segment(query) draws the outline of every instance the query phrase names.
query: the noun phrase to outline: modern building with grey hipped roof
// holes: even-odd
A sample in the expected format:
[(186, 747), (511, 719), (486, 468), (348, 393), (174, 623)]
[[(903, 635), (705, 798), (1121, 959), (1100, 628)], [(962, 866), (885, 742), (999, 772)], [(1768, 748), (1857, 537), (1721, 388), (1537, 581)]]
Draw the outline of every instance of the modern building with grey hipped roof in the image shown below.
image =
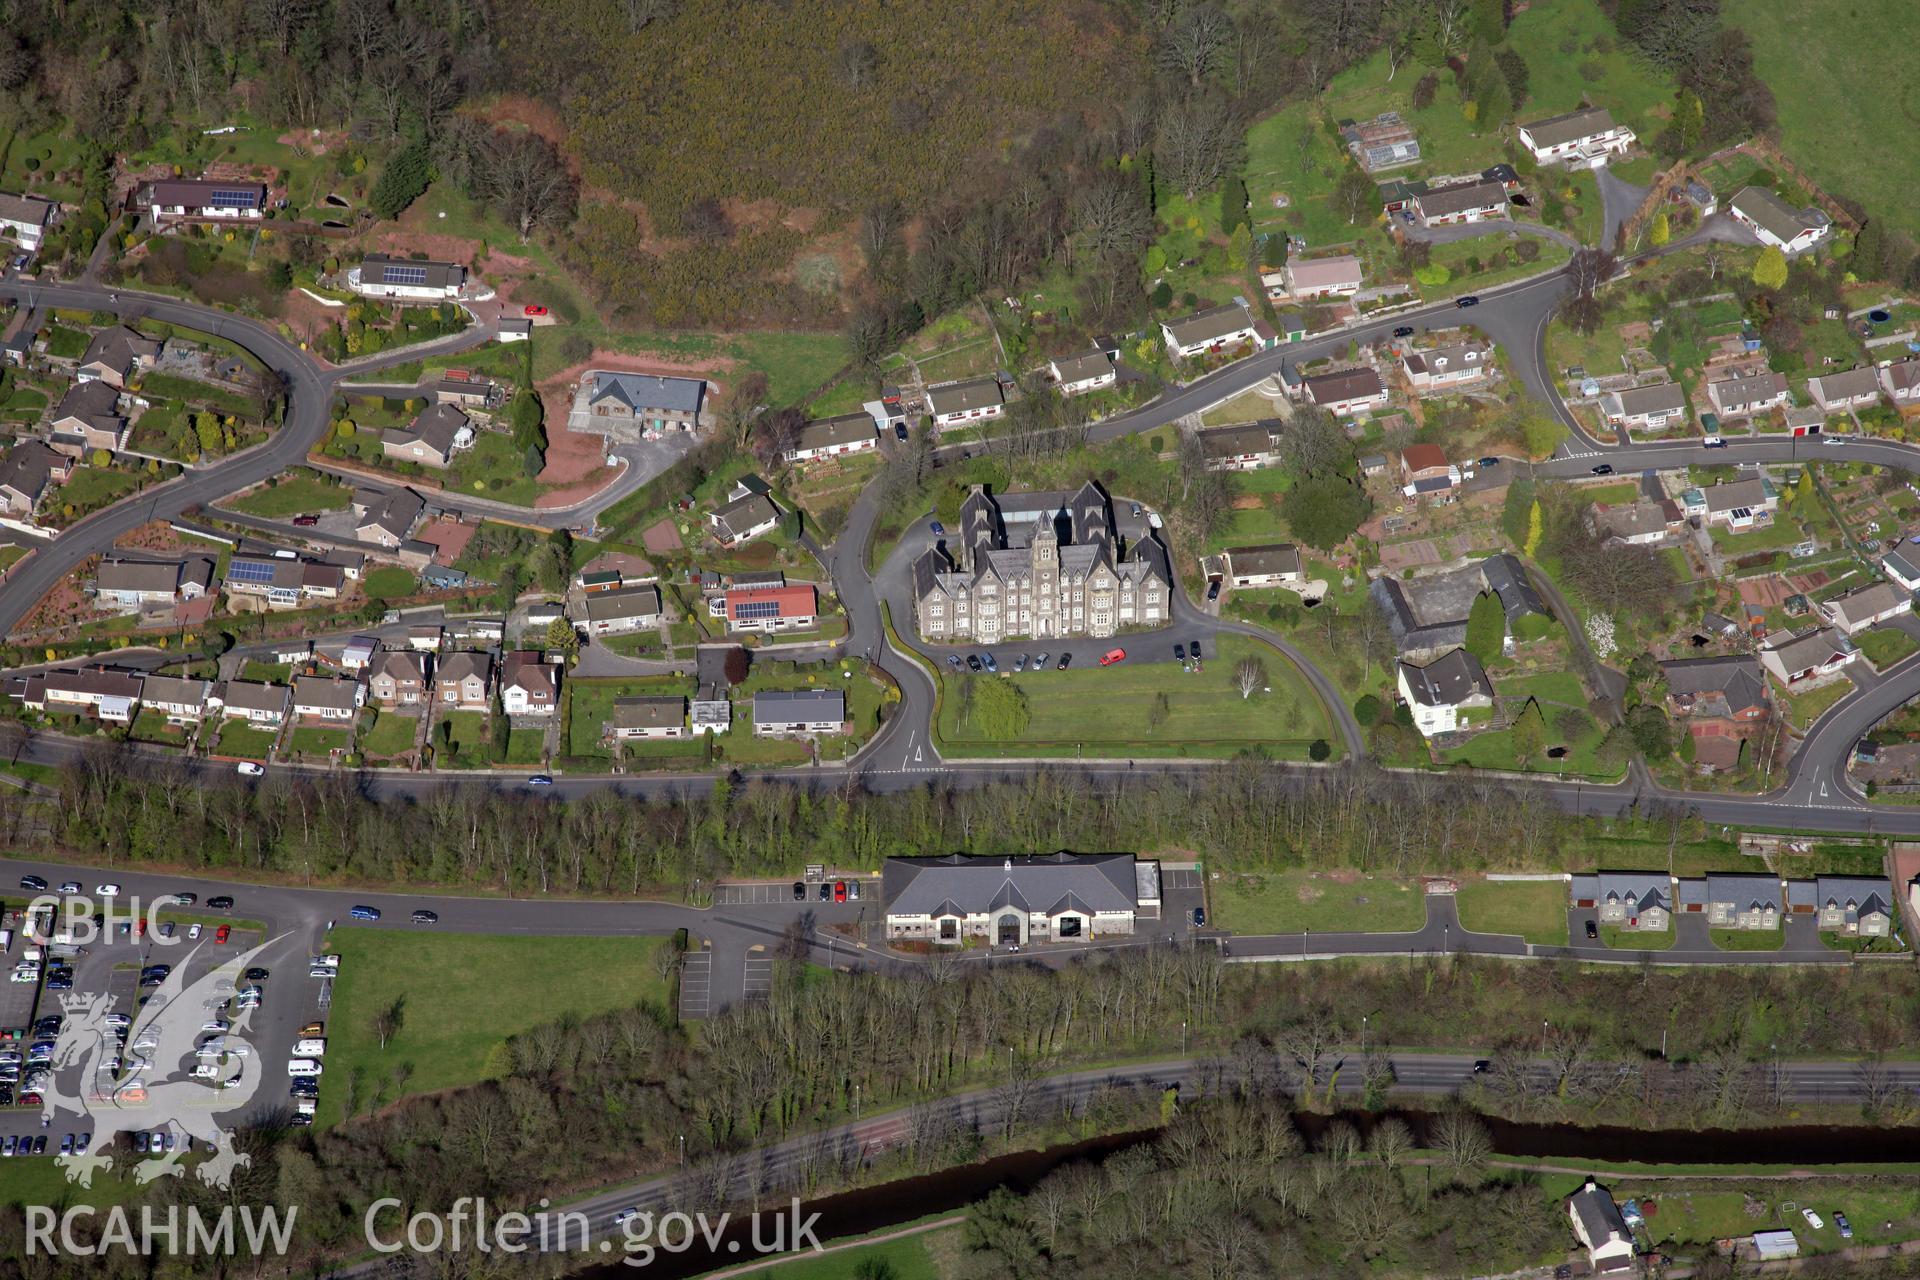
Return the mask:
[(760, 691), (753, 695), (754, 732), (756, 736), (769, 736), (844, 732), (846, 713), (844, 694), (839, 690), (814, 689), (786, 691)]
[(882, 876), (887, 938), (958, 946), (968, 938), (987, 938), (991, 946), (1050, 941), (1075, 941), (1102, 935), (1131, 935), (1137, 918), (1158, 919), (1161, 905), (1158, 863), (1122, 853), (1078, 854), (1063, 851), (1052, 854), (1001, 858), (960, 856), (887, 859)]

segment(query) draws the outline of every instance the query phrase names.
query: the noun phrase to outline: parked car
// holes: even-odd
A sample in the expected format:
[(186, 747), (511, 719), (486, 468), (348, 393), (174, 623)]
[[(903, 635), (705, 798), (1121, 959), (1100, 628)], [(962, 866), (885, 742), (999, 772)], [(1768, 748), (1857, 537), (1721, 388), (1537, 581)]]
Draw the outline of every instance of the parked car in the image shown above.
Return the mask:
[(1071, 652), (1064, 652), (1061, 656), (1056, 665), (1056, 670), (1065, 670), (1070, 664), (1072, 657)]
[(822, 882), (819, 887), (818, 896), (818, 900), (822, 902), (828, 902), (832, 900), (832, 885), (827, 882)]
[(319, 519), (317, 515), (305, 514), (294, 518), (292, 522), (296, 527), (313, 527), (318, 525)]
[(206, 905), (210, 908), (216, 910), (231, 910), (235, 904), (234, 899), (229, 896), (221, 895), (209, 899)]
[(1099, 660), (1099, 665), (1106, 666), (1115, 664), (1125, 660), (1126, 654), (1123, 648), (1115, 648), (1106, 652)]
[(315, 1021), (304, 1025), (299, 1032), (302, 1037), (325, 1035), (325, 1023), (321, 1021)]
[(110, 898), (118, 896), (121, 892), (121, 886), (116, 883), (108, 882), (97, 886), (95, 892), (98, 897)]
[(1816, 1230), (1824, 1228), (1824, 1220), (1819, 1214), (1810, 1208), (1805, 1208), (1801, 1210), (1803, 1217), (1810, 1227)]
[(202, 926), (197, 923), (193, 923), (189, 927), (187, 936), (189, 940), (196, 940), (201, 936)]
[(1848, 442), (1848, 438), (1844, 436), (1832, 434), (1824, 434), (1822, 440), (1823, 445), (1828, 446), (1837, 446), (1842, 445)]
[(964, 669), (964, 664), (958, 655), (948, 654), (947, 659), (948, 663), (954, 670), (959, 671)]
[(48, 883), (45, 879), (36, 875), (29, 875), (22, 878), (19, 886), (24, 890), (31, 892), (39, 892), (47, 889)]
[(1703, 447), (1709, 449), (1718, 449), (1727, 447), (1727, 443), (1723, 437), (1717, 434), (1705, 436), (1702, 442)]
[(178, 892), (170, 896), (172, 901), (177, 906), (194, 906), (198, 901), (197, 894), (192, 892)]
[(1603, 463), (1591, 468), (1591, 473), (1595, 475), (1604, 476), (1615, 474), (1615, 469), (1611, 464)]
[(833, 886), (833, 898), (836, 903), (844, 903), (847, 899), (847, 888), (844, 881), (836, 881)]
[(1192, 912), (1192, 921), (1195, 928), (1200, 928), (1205, 926), (1206, 922), (1206, 915), (1204, 907), (1195, 907)]
[(857, 880), (847, 882), (847, 893), (849, 901), (859, 901), (861, 896), (860, 887), (860, 882)]
[(215, 930), (214, 942), (217, 944), (226, 944), (229, 938), (231, 929), (230, 925), (222, 924)]
[(1024, 672), (1028, 663), (1028, 655), (1022, 653), (1017, 657), (1014, 669), (1016, 673)]
[(1478, 466), (1483, 469), (1495, 468), (1499, 466), (1501, 460), (1496, 456), (1487, 456), (1478, 459)]
[(942, 536), (946, 533), (942, 522), (936, 520), (930, 523), (930, 532), (937, 536)]
[(1184, 643), (1176, 642), (1173, 652), (1175, 660), (1184, 663), (1186, 662), (1186, 652)]
[(528, 317), (546, 317), (549, 313), (548, 308), (542, 305), (529, 303), (523, 307), (523, 314)]
[(1414, 336), (1415, 330), (1412, 326), (1403, 326), (1396, 327), (1393, 331), (1393, 336), (1397, 338), (1402, 338)]
[(1598, 938), (1598, 934), (1597, 923), (1593, 920), (1587, 920), (1585, 923), (1585, 935), (1590, 941)]
[(271, 972), (265, 968), (256, 966), (248, 968), (243, 975), (248, 982), (262, 982), (268, 980)]
[(966, 659), (966, 663), (969, 670), (974, 673), (980, 673), (983, 669), (983, 665), (978, 655), (973, 654), (969, 654)]
[(381, 912), (375, 907), (364, 905), (356, 905), (350, 908), (350, 917), (355, 920), (366, 921), (377, 921), (381, 919)]
[(1456, 306), (1460, 308), (1465, 308), (1478, 305), (1480, 299), (1475, 295), (1465, 295), (1456, 299)]
[(1045, 667), (1050, 657), (1049, 652), (1043, 650), (1034, 657), (1033, 664), (1033, 669), (1037, 671)]
[(1835, 1211), (1833, 1216), (1836, 1228), (1843, 1239), (1852, 1239), (1853, 1233), (1850, 1223), (1844, 1213)]
[(990, 651), (982, 655), (982, 662), (988, 672), (997, 674), (998, 670), (997, 662), (994, 656)]
[(81, 892), (81, 886), (78, 881), (70, 880), (66, 880), (60, 885), (59, 892), (65, 894)]
[(792, 886), (792, 892), (793, 900), (797, 902), (804, 902), (806, 895), (806, 890), (804, 882), (795, 881)]
[(1222, 584), (1222, 580), (1216, 577), (1209, 581), (1208, 589), (1206, 595), (1206, 599), (1210, 602), (1217, 600), (1220, 594)]
[(554, 781), (551, 776), (543, 774), (537, 774), (528, 777), (528, 785), (537, 787), (552, 786)]

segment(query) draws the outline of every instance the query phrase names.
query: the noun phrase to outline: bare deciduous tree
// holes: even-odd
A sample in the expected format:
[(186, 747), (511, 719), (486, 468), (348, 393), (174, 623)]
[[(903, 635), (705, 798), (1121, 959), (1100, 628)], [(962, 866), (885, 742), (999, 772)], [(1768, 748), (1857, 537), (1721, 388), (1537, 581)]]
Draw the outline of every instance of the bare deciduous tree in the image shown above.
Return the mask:
[(1269, 676), (1264, 665), (1258, 658), (1250, 656), (1241, 659), (1236, 665), (1234, 672), (1235, 687), (1240, 691), (1244, 700), (1249, 699), (1254, 692), (1266, 687)]

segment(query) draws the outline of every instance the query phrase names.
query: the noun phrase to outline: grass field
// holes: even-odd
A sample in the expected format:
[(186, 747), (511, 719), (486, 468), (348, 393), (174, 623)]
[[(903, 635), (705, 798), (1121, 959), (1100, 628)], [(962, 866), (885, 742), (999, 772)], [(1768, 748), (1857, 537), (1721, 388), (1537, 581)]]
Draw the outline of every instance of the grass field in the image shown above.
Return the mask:
[(956, 1226), (932, 1230), (878, 1244), (851, 1247), (823, 1256), (801, 1256), (756, 1273), (756, 1280), (846, 1280), (850, 1277), (874, 1276), (883, 1280), (942, 1280), (954, 1272), (941, 1264), (962, 1247), (962, 1229)]
[(350, 743), (350, 733), (344, 729), (301, 726), (292, 731), (288, 745), (290, 752), (324, 760), (332, 750), (346, 748)]
[(1858, 200), (1874, 216), (1885, 217), (1911, 234), (1920, 234), (1920, 211), (1914, 208), (1908, 194), (1920, 177), (1920, 156), (1912, 146), (1882, 147), (1875, 140), (1920, 123), (1920, 60), (1885, 56), (1887, 33), (1903, 29), (1914, 13), (1908, 0), (1851, 0), (1841, 21), (1833, 8), (1816, 0), (1726, 0), (1723, 19), (1752, 36), (1756, 72), (1773, 89), (1784, 152), (1812, 178), (1837, 195)]
[(236, 720), (227, 722), (221, 729), (215, 750), (222, 755), (239, 757), (256, 760), (265, 760), (276, 739), (275, 731), (251, 726)]
[(1566, 884), (1559, 881), (1500, 881), (1476, 880), (1462, 882), (1455, 899), (1462, 926), (1475, 932), (1517, 934), (1536, 944), (1565, 945), (1568, 940), (1567, 919), (1568, 897)]
[[(1030, 717), (1026, 732), (1014, 741), (992, 741), (977, 728), (961, 726), (957, 682), (980, 678), (944, 672), (939, 724), (942, 741), (962, 754), (1070, 754), (1082, 746), (1088, 755), (1231, 755), (1252, 747), (1295, 758), (1302, 757), (1311, 741), (1331, 737), (1325, 713), (1298, 670), (1282, 654), (1249, 637), (1222, 635), (1199, 673), (1189, 674), (1171, 662), (1123, 663), (1107, 669), (1092, 665), (1009, 676), (1026, 696)], [(1245, 657), (1255, 657), (1265, 665), (1270, 693), (1257, 691), (1245, 699), (1234, 685), (1234, 667)], [(1165, 720), (1156, 727), (1152, 722), (1156, 695), (1166, 694)], [(1015, 649), (1001, 653), (1002, 671), (1010, 671)], [(1045, 647), (1037, 642), (1023, 646), (1032, 652)]]
[(1784, 944), (1784, 929), (1762, 929), (1710, 928), (1709, 934), (1712, 944), (1724, 951), (1735, 952), (1765, 951), (1780, 950)]
[(1600, 924), (1599, 931), (1601, 940), (1607, 947), (1627, 951), (1662, 951), (1672, 948), (1676, 939), (1676, 933), (1671, 927), (1665, 931), (1630, 930), (1618, 925)]
[(1902, 629), (1888, 627), (1869, 630), (1857, 638), (1857, 646), (1876, 669), (1883, 669), (1920, 649), (1920, 642)]
[(366, 574), (363, 585), (367, 596), (376, 599), (393, 599), (408, 596), (418, 590), (419, 584), (417, 577), (408, 569), (393, 564), (374, 569)]
[(412, 749), (420, 725), (417, 719), (388, 710), (380, 711), (372, 727), (361, 734), (359, 747), (366, 755), (381, 757), (397, 756)]
[(1424, 896), (1416, 882), (1369, 876), (1330, 876), (1300, 870), (1274, 873), (1229, 875), (1210, 890), (1215, 925), (1242, 934), (1301, 933), (1308, 930), (1324, 932), (1409, 932), (1421, 929), (1427, 916)]
[(340, 509), (348, 505), (351, 493), (347, 487), (305, 469), (298, 469), (271, 488), (262, 488), (230, 504), (235, 511), (265, 518), (282, 518), (312, 512)]
[(544, 759), (545, 730), (538, 728), (516, 728), (510, 732), (505, 759), (506, 763), (514, 765), (540, 765)]
[[(652, 938), (547, 938), (387, 933), (343, 928), (330, 935), (333, 948), (343, 956), (328, 1025), (327, 1075), (319, 1115), (322, 1125), (339, 1121), (350, 1090), (361, 1107), (394, 1096), (393, 1073), (404, 1064), (409, 1070), (403, 1092), (414, 1093), (457, 1086), (498, 1075), (504, 1067), (499, 1051), (508, 1037), (567, 1015), (586, 1016), (639, 1003), (665, 1003), (667, 988), (655, 969), (654, 954), (666, 941)], [(401, 1028), (382, 1051), (370, 1022), (397, 1000), (404, 1000)], [(592, 974), (593, 981), (554, 982), (555, 974)]]
[[(485, 714), (477, 711), (456, 711), (440, 716), (439, 721), (451, 723), (451, 758), (437, 758), (438, 767), (447, 767), (456, 763), (462, 766), (481, 764), (487, 742)], [(430, 740), (436, 751), (440, 750), (439, 726), (437, 722)]]
[(1838, 702), (1854, 691), (1854, 684), (1848, 680), (1842, 679), (1797, 695), (1787, 695), (1781, 700), (1786, 701), (1789, 721), (1796, 730), (1803, 732)]

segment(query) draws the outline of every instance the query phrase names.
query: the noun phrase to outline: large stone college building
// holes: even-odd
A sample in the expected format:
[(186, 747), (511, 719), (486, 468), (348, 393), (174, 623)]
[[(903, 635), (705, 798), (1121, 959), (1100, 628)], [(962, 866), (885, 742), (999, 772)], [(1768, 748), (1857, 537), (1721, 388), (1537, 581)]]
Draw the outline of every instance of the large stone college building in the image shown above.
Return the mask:
[(1108, 496), (1090, 481), (1075, 493), (1025, 493), (996, 498), (977, 485), (962, 505), (957, 532), (958, 562), (940, 546), (927, 551), (914, 563), (915, 616), (920, 635), (930, 641), (970, 640), (991, 644), (1009, 637), (1111, 636), (1124, 627), (1155, 627), (1169, 620), (1170, 575), (1159, 545), (1145, 535), (1128, 548), (1117, 535)]

